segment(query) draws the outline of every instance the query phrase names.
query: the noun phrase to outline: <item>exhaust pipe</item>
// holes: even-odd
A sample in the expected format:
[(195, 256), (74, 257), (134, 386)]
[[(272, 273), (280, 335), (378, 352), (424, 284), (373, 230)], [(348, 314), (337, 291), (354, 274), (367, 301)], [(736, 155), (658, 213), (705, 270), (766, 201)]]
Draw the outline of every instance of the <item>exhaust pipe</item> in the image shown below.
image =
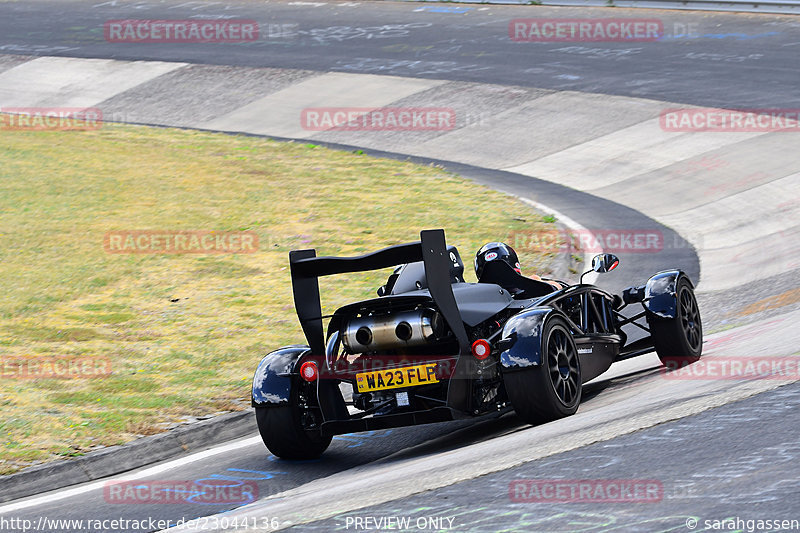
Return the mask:
[(440, 314), (430, 309), (415, 310), (385, 315), (356, 318), (348, 322), (344, 329), (342, 340), (346, 348), (352, 353), (360, 353), (385, 349), (393, 349), (424, 344), (441, 338), (444, 328), (444, 322)]

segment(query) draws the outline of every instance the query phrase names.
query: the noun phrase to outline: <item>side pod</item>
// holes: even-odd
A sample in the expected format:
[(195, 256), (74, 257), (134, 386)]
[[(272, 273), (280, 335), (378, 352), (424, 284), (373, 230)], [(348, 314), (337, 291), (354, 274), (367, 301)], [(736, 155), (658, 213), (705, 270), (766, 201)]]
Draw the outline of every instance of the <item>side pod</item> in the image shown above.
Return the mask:
[(649, 313), (664, 318), (675, 318), (677, 315), (677, 304), (676, 288), (678, 281), (681, 277), (686, 278), (693, 290), (693, 285), (684, 272), (680, 270), (669, 270), (660, 272), (651, 277), (647, 282), (645, 287), (644, 304)]
[(252, 385), (252, 406), (257, 407), (263, 407), (288, 405), (290, 400), (291, 384), (291, 375), (298, 360), (304, 355), (310, 352), (310, 348), (306, 345), (291, 345), (272, 352), (263, 357), (255, 372)]
[(500, 359), (501, 368), (505, 372), (513, 371), (540, 364), (542, 359), (541, 335), (544, 323), (549, 315), (555, 312), (551, 307), (535, 307), (518, 314), (509, 319), (504, 326), (501, 339), (497, 344), (501, 350)]

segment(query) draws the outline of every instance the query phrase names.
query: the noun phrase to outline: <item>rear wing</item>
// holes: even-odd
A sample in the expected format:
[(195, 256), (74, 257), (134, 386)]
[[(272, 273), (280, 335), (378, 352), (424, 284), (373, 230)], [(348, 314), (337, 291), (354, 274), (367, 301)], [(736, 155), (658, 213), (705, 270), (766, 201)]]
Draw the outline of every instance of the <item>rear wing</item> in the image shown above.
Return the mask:
[(450, 276), (450, 260), (445, 240), (444, 229), (422, 230), (419, 242), (396, 245), (365, 255), (353, 257), (317, 257), (314, 249), (291, 251), (289, 255), (293, 294), (297, 315), (311, 351), (315, 355), (324, 355), (325, 351), (321, 304), (318, 277), (329, 275), (376, 270), (402, 264), (423, 261), (429, 292), (443, 317), (457, 338), (462, 355), (469, 353), (470, 349), (465, 327), (452, 290)]

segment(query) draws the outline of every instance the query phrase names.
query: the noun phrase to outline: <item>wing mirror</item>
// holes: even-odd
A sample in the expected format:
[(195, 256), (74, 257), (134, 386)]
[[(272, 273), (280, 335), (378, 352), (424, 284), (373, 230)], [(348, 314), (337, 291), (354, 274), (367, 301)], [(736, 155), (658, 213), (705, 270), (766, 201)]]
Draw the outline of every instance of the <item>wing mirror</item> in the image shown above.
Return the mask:
[(583, 277), (590, 272), (605, 273), (614, 270), (619, 264), (619, 260), (614, 254), (599, 254), (593, 257), (591, 265), (591, 270), (585, 272), (581, 275), (580, 282), (582, 284)]
[(593, 257), (591, 267), (593, 271), (600, 273), (610, 272), (618, 266), (619, 260), (614, 254), (600, 254)]

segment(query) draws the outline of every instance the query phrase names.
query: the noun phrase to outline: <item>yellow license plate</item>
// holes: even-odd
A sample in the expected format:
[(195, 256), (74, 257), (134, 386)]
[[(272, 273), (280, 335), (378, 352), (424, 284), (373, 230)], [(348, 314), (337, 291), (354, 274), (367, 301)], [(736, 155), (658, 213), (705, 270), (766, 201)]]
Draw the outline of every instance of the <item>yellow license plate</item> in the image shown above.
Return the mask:
[(439, 381), (435, 375), (435, 370), (437, 363), (408, 367), (404, 367), (356, 374), (356, 381), (358, 392), (365, 392), (423, 385), (434, 383)]

